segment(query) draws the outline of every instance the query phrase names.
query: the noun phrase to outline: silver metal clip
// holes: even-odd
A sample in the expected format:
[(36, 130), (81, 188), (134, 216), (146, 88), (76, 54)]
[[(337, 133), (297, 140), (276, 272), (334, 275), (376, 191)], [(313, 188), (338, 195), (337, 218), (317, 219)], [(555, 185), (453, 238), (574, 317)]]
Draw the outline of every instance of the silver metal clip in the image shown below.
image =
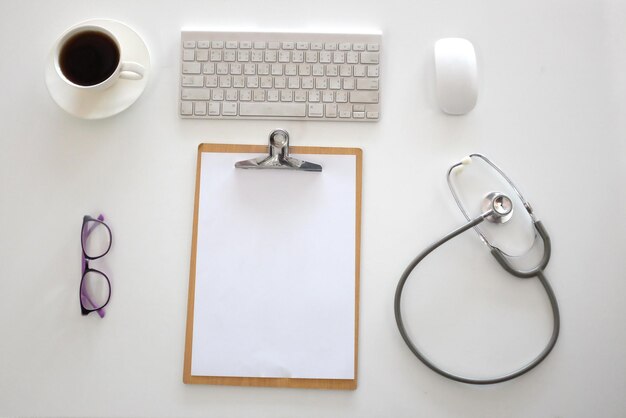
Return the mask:
[(235, 168), (254, 169), (286, 169), (318, 172), (322, 172), (322, 166), (317, 164), (297, 159), (289, 156), (289, 135), (287, 131), (283, 129), (276, 129), (269, 134), (269, 156), (240, 161), (235, 164)]

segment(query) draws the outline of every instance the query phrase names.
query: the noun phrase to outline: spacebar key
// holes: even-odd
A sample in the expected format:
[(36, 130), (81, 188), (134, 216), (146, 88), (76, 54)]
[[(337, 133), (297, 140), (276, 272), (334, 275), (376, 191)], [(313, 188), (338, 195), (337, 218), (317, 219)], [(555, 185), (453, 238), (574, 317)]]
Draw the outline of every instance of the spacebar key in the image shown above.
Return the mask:
[(302, 103), (240, 103), (240, 116), (257, 116), (280, 117), (306, 117), (306, 104)]

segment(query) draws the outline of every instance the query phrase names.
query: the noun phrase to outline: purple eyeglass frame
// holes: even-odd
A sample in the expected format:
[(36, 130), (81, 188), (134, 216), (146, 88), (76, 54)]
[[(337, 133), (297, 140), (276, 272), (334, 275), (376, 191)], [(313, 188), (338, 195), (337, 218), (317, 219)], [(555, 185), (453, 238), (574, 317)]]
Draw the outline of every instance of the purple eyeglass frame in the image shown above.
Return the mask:
[[(101, 318), (104, 318), (105, 314), (104, 307), (109, 303), (111, 296), (111, 286), (110, 281), (106, 274), (96, 269), (89, 268), (89, 261), (101, 258), (108, 254), (112, 244), (112, 233), (110, 227), (104, 222), (104, 216), (100, 214), (97, 219), (87, 215), (83, 216), (83, 221), (81, 229), (82, 266), (82, 275), (79, 290), (79, 300), (81, 308), (81, 314), (84, 316), (92, 312), (96, 311)], [(97, 309), (89, 309), (83, 305), (83, 298), (89, 302), (91, 306), (95, 306), (87, 292), (83, 290), (83, 284), (86, 274), (92, 272), (102, 275), (106, 281), (108, 286), (108, 297), (105, 303)], [(104, 225), (109, 233), (109, 245), (104, 253), (95, 257), (89, 256), (85, 250), (84, 245), (89, 235), (98, 224)], [(87, 222), (95, 222), (91, 227), (86, 228)]]

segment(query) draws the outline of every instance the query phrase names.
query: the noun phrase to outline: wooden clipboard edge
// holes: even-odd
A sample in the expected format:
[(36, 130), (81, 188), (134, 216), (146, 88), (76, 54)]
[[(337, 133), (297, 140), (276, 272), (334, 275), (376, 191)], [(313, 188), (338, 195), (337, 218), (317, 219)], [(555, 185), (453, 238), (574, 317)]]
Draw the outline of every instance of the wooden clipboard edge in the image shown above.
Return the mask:
[(219, 144), (210, 144), (202, 143), (198, 147), (192, 238), (186, 331), (183, 374), (183, 382), (187, 384), (203, 384), (237, 386), (285, 387), (296, 388), (347, 390), (353, 390), (357, 389), (358, 361), (358, 346), (360, 283), (361, 225), (362, 175), (362, 149), (356, 148), (295, 146), (290, 147), (290, 152), (294, 154), (311, 154), (352, 155), (356, 156), (356, 178), (355, 193), (356, 197), (355, 236), (355, 312), (354, 379), (320, 379), (286, 378), (235, 377), (217, 376), (191, 376), (191, 367), (193, 328), (193, 320), (195, 293), (195, 280), (197, 245), (197, 223), (198, 219), (201, 163), (201, 157), (203, 152), (226, 153), (262, 153), (267, 152), (267, 146), (259, 145)]

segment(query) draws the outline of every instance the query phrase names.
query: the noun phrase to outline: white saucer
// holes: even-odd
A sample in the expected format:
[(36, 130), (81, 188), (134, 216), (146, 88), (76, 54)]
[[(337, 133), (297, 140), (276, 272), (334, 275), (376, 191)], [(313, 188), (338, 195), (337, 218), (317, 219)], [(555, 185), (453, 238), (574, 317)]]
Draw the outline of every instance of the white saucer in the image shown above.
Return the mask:
[(64, 82), (57, 73), (55, 69), (53, 51), (51, 51), (46, 61), (45, 76), (46, 85), (54, 101), (67, 112), (77, 117), (85, 119), (100, 119), (116, 115), (129, 107), (140, 97), (146, 86), (150, 71), (150, 58), (148, 49), (141, 37), (132, 29), (123, 23), (111, 20), (98, 19), (79, 23), (73, 27), (83, 25), (88, 23), (100, 25), (112, 32), (119, 40), (122, 47), (121, 56), (122, 61), (133, 61), (142, 65), (145, 69), (144, 77), (140, 80), (119, 79), (110, 87), (104, 90), (91, 90), (87, 91), (73, 87)]

